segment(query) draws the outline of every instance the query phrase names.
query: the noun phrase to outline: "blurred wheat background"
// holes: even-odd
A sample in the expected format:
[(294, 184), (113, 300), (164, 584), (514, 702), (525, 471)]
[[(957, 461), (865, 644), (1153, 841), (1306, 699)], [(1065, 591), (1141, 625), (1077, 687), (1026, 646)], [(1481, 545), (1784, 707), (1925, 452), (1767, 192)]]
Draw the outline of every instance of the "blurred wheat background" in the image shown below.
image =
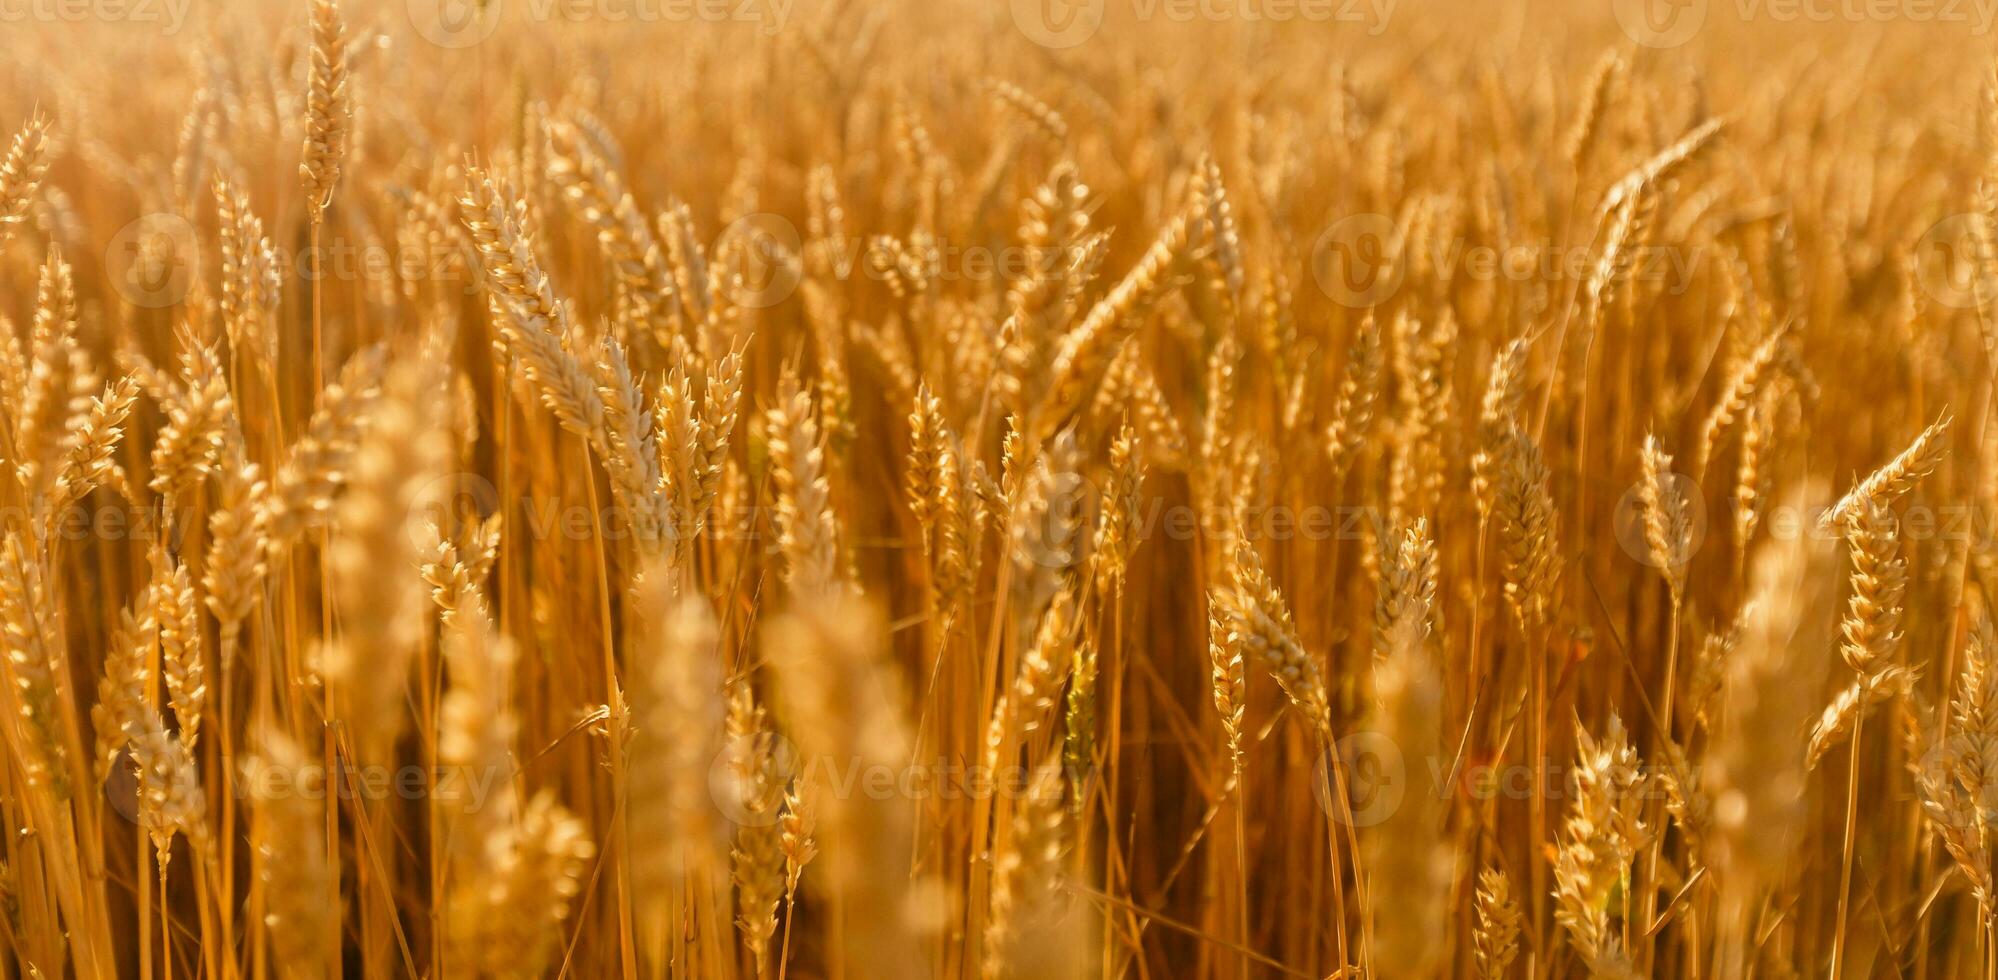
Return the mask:
[(0, 21), (0, 815), (0, 978), (787, 977), (1998, 977), (1998, 641), (1992, 381), (1998, 339), (1998, 98), (1988, 4), (1267, 2), (859, 2), (19, 0)]

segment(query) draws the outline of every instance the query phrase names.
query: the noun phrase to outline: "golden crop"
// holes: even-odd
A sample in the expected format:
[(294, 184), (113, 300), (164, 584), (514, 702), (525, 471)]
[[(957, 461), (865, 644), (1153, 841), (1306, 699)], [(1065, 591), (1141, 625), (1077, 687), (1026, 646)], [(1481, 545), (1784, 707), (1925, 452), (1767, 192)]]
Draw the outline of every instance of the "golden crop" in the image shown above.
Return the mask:
[(0, 614), (0, 978), (609, 977), (1784, 977), (1998, 977), (1998, 553), (1990, 546), (1998, 497), (1998, 101), (1989, 2), (1284, 0), (302, 0), (0, 0)]

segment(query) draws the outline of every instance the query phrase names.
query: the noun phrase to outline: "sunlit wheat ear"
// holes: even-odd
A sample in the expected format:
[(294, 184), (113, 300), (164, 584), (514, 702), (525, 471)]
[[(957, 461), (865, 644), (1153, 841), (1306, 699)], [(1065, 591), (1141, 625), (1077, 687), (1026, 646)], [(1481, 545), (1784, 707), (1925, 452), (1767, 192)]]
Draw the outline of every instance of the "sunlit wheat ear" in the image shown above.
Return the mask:
[(22, 486), (38, 490), (47, 474), (46, 469), (71, 419), (65, 416), (69, 400), (79, 386), (95, 387), (95, 381), (88, 373), (88, 357), (78, 341), (77, 301), (72, 268), (57, 247), (51, 245), (39, 270), (25, 364), (17, 374), (18, 382), (7, 395), (14, 408), (14, 444), (10, 455)]
[(526, 804), (518, 820), (480, 843), (479, 858), (458, 901), (452, 904), (447, 920), (449, 961), (471, 974), (498, 976), (539, 976), (559, 953), (563, 926), (572, 913), (573, 900), (582, 889), (584, 872), (596, 851), (584, 824), (544, 792)]
[(1525, 375), (1532, 342), (1530, 336), (1518, 338), (1506, 344), (1494, 359), (1481, 403), (1477, 433), (1478, 446), (1472, 457), (1472, 476), (1471, 491), (1481, 519), (1488, 519), (1494, 503), (1493, 498), (1498, 469), (1508, 452), (1507, 441), (1520, 424), (1520, 408), (1525, 395)]
[(1524, 432), (1516, 432), (1506, 442), (1506, 455), (1500, 465), (1493, 513), (1497, 523), (1506, 602), (1523, 631), (1529, 632), (1546, 622), (1555, 601), (1554, 591), (1559, 569), (1557, 563), (1557, 520), (1549, 487), (1549, 475), (1536, 442)]
[(504, 315), (496, 323), (509, 355), (563, 426), (600, 448), (603, 443), (603, 405), (588, 370), (567, 344), (574, 331), (568, 305), (558, 299), (534, 252), (532, 237), (524, 228), (528, 210), (524, 204), (503, 194), (494, 177), (482, 168), (467, 168), (465, 189), (460, 201), (464, 221), (481, 260), (485, 285)]
[(1349, 351), (1332, 416), (1326, 432), (1326, 445), (1335, 479), (1349, 470), (1369, 437), (1377, 405), (1380, 399), (1384, 368), (1381, 333), (1374, 315), (1370, 312), (1359, 326)]
[(47, 171), (50, 118), (38, 110), (14, 137), (4, 159), (0, 161), (0, 249), (4, 249), (18, 226), (25, 222)]
[[(1025, 798), (1017, 802), (1006, 845), (993, 870), (988, 901), (981, 976), (988, 978), (1037, 975), (1062, 960), (1066, 943), (1045, 922), (1048, 912), (1060, 904), (1057, 879), (1069, 829), (1070, 813), (1064, 803), (1059, 760), (1051, 759), (1037, 767), (1028, 781)], [(1052, 944), (1036, 948), (1035, 941)]]
[(396, 364), (384, 379), (382, 394), (371, 407), (366, 434), (354, 454), (348, 486), (336, 509), (326, 559), (332, 575), (332, 600), (341, 626), (324, 664), (337, 714), (367, 745), (360, 752), (391, 746), (406, 720), (405, 680), (425, 623), (426, 608), (415, 525), (450, 455), (449, 435), (420, 421), (440, 416), (445, 389), (434, 351), (425, 351)]
[(993, 81), (992, 86), (995, 101), (1025, 118), (1050, 142), (1058, 146), (1067, 143), (1069, 132), (1067, 120), (1057, 110), (1019, 86), (1005, 81)]
[(116, 457), (139, 389), (135, 380), (127, 375), (107, 385), (102, 394), (93, 398), (82, 425), (70, 433), (60, 466), (56, 472), (52, 494), (53, 512), (80, 500), (92, 490), (101, 486), (129, 495), (131, 491), (124, 471)]
[(667, 569), (654, 567), (639, 588), (641, 636), (652, 655), (630, 689), (632, 734), (626, 751), (630, 801), (629, 820), (634, 888), (639, 905), (655, 920), (674, 908), (675, 895), (689, 883), (706, 888), (707, 878), (725, 867), (706, 775), (719, 755), (748, 746), (723, 746), (724, 722), (717, 627), (712, 612), (702, 599), (671, 596)]
[(1037, 434), (1047, 435), (1060, 428), (1077, 409), (1081, 408), (1122, 344), (1139, 328), (1143, 314), (1168, 286), (1171, 270), (1185, 255), (1200, 201), (1192, 201), (1172, 217), (1148, 250), (1110, 293), (1096, 303), (1080, 322), (1060, 338), (1050, 369), (1050, 382), (1046, 397), (1033, 413)]
[(268, 899), (263, 919), (272, 941), (278, 976), (284, 980), (305, 980), (322, 976), (342, 913), (338, 894), (332, 890), (325, 845), (324, 799), (326, 788), (316, 759), (284, 733), (267, 729), (258, 735), (256, 754), (245, 763), (241, 786), (246, 786), (254, 812), (251, 835), (255, 872)]
[(311, 25), (310, 72), (305, 106), (306, 124), (299, 171), (302, 189), (310, 216), (317, 222), (330, 203), (347, 153), (352, 110), (346, 62), (346, 32), (336, 0), (313, 0), (310, 17)]
[(823, 441), (813, 399), (794, 374), (786, 373), (780, 383), (776, 405), (765, 412), (773, 481), (777, 494), (777, 520), (786, 581), (795, 595), (818, 595), (841, 587), (836, 520), (832, 512)]
[[(593, 360), (597, 396), (602, 403), (602, 457), (621, 521), (627, 526), (630, 541), (640, 556), (647, 559), (663, 554), (672, 530), (672, 515), (655, 440), (652, 413), (647, 409), (623, 347), (614, 337), (605, 335)], [(693, 447), (687, 446), (679, 455), (690, 456)]]
[(1431, 643), (1431, 637), (1441, 630), (1437, 605), (1437, 558), (1426, 518), (1417, 518), (1408, 525), (1383, 535), (1373, 630), (1373, 651), (1377, 665), (1396, 651)]
[(1557, 910), (1556, 917), (1567, 933), (1569, 941), (1594, 976), (1635, 977), (1639, 975), (1611, 922), (1611, 892), (1619, 883), (1652, 830), (1643, 823), (1640, 790), (1644, 777), (1618, 718), (1612, 712), (1605, 732), (1598, 740), (1582, 728), (1577, 731), (1576, 797), (1563, 824), (1555, 866)]
[(779, 747), (763, 709), (746, 682), (738, 682), (727, 695), (728, 752), (735, 802), (742, 812), (730, 856), (737, 901), (736, 925), (758, 974), (768, 972), (772, 939), (777, 927), (777, 910), (785, 890), (785, 857), (779, 811), (784, 801), (785, 782), (777, 753)]
[(18, 534), (10, 533), (0, 551), (0, 646), (4, 646), (8, 678), (13, 685), (19, 720), (25, 725), (21, 735), (28, 743), (19, 749), (28, 784), (49, 789), (58, 798), (67, 798), (70, 788), (68, 750), (62, 735), (55, 672), (66, 650), (54, 623), (40, 558)]
[(988, 772), (997, 772), (1009, 759), (1002, 757), (1002, 750), (1015, 739), (1039, 731), (1047, 722), (1075, 652), (1076, 598), (1073, 587), (1059, 591), (1041, 618), (1028, 648), (1023, 652), (1017, 674), (996, 702), (986, 728), (984, 763)]
[(1760, 394), (1766, 379), (1773, 371), (1794, 324), (1787, 323), (1771, 332), (1729, 375), (1716, 404), (1702, 426), (1697, 466), (1703, 470), (1714, 456), (1727, 429), (1751, 410), (1754, 399)]
[(1272, 675), (1315, 733), (1330, 732), (1330, 702), (1322, 668), (1317, 659), (1303, 648), (1286, 602), (1272, 584), (1252, 546), (1245, 541), (1236, 548), (1229, 575), (1230, 585), (1210, 593), (1209, 603), (1218, 605), (1233, 642)]
[(672, 330), (669, 321), (676, 311), (674, 289), (665, 265), (665, 254), (620, 176), (591, 140), (571, 121), (549, 122), (545, 133), (549, 149), (547, 174), (579, 219), (594, 231), (597, 244), (615, 274), (630, 325), (652, 336), (663, 336)]
[(1723, 962), (1739, 962), (1752, 951), (1753, 910), (1764, 890), (1778, 882), (1805, 830), (1801, 819), (1805, 807), (1807, 744), (1802, 736), (1817, 710), (1815, 700), (1827, 663), (1833, 593), (1832, 556), (1825, 542), (1807, 537), (1759, 546), (1752, 564), (1747, 610), (1725, 670), (1726, 717), (1711, 737), (1707, 754), (1715, 819), (1710, 861), (1721, 895), (1716, 938)]
[(200, 344), (191, 334), (182, 333), (181, 377), (174, 393), (163, 405), (168, 421), (155, 443), (151, 459), (153, 474), (149, 486), (171, 503), (180, 499), (211, 470), (222, 445), (227, 421), (234, 411), (233, 401), (222, 366), (213, 349)]
[(689, 536), (697, 534), (707, 526), (721, 487), (724, 471), (728, 468), (735, 429), (739, 417), (743, 385), (744, 358), (740, 351), (731, 351), (709, 368), (703, 389), (693, 467), (695, 482), (692, 494), (692, 512), (687, 518)]
[(1141, 532), (1141, 488), (1144, 477), (1142, 456), (1136, 430), (1126, 423), (1118, 432), (1109, 449), (1109, 475), (1099, 499), (1098, 522), (1090, 554), (1090, 564), (1099, 594), (1108, 593), (1121, 584)]
[(1944, 438), (1953, 420), (1945, 416), (1924, 429), (1904, 451), (1858, 484), (1821, 517), (1817, 526), (1820, 533), (1849, 524), (1863, 507), (1885, 507), (1908, 493), (1937, 467), (1950, 449)]
[[(790, 612), (766, 625), (763, 648), (775, 682), (779, 716), (812, 773), (811, 760), (838, 760), (862, 766), (900, 767), (907, 762), (911, 738), (904, 722), (907, 686), (896, 665), (884, 656), (879, 613), (851, 594), (837, 592), (822, 596), (803, 596)], [(856, 910), (843, 926), (846, 963), (878, 977), (909, 977), (922, 975), (911, 944), (914, 936), (903, 907), (908, 870), (912, 801), (898, 796), (882, 799), (838, 792), (821, 774), (799, 790), (808, 807), (815, 807), (820, 826), (793, 845), (790, 825), (785, 829), (787, 855), (804, 856), (803, 839), (818, 841), (824, 849), (816, 871), (804, 879), (820, 895)]]
[[(1373, 677), (1381, 734), (1407, 758), (1445, 760), (1442, 676), (1433, 636), (1435, 555), (1426, 520), (1419, 519), (1389, 535), (1395, 557), (1383, 560), (1383, 584), (1376, 622), (1377, 641)], [(1415, 780), (1394, 813), (1368, 839), (1364, 854), (1373, 880), (1396, 882), (1396, 902), (1375, 906), (1377, 968), (1399, 975), (1426, 976), (1440, 963), (1442, 950), (1428, 938), (1429, 924), (1444, 917), (1456, 856), (1443, 829), (1449, 801), (1423, 780)], [(1390, 585), (1391, 575), (1401, 581)]]
[[(1971, 890), (1985, 919), (1998, 913), (1998, 889), (1994, 889), (1989, 848), (1987, 806), (1994, 783), (1998, 783), (1998, 639), (1985, 609), (1974, 609), (1969, 638), (1946, 718), (1917, 718), (1917, 723), (1937, 733), (1921, 732), (1916, 738), (1920, 761), (1911, 766), (1924, 811)], [(1947, 722), (1947, 738), (1939, 736)]]
[(263, 224), (251, 210), (247, 193), (223, 176), (216, 176), (213, 190), (217, 205), (220, 269), (220, 287), (217, 306), (232, 352), (249, 357), (265, 372), (275, 371), (279, 337), (273, 314), (282, 274), (269, 250)]
[(1218, 596), (1210, 595), (1208, 615), (1208, 654), (1210, 669), (1210, 698), (1220, 722), (1231, 782), (1240, 779), (1244, 761), (1242, 738), (1247, 701), (1247, 679), (1240, 645), (1226, 623), (1226, 613), (1222, 608)]
[(1499, 980), (1510, 975), (1507, 971), (1519, 952), (1519, 938), (1524, 918), (1506, 873), (1502, 869), (1488, 867), (1480, 871), (1475, 899), (1476, 921), (1474, 936), (1474, 951), (1477, 976), (1482, 980)]
[(1584, 89), (1581, 105), (1564, 141), (1563, 153), (1569, 163), (1578, 173), (1583, 170), (1600, 138), (1603, 118), (1625, 69), (1624, 62), (1613, 48), (1605, 52), (1593, 68)]
[(490, 611), (486, 580), (497, 557), (502, 514), (496, 513), (484, 520), (467, 523), (458, 540), (446, 539), (434, 525), (429, 527), (428, 551), (422, 564), (423, 579), (431, 586), (431, 596), (439, 611), (440, 623), (448, 628), (460, 614), (486, 616)]
[(815, 807), (802, 794), (800, 782), (795, 780), (785, 796), (782, 816), (780, 820), (781, 834), (780, 846), (784, 857), (786, 899), (788, 904), (793, 898), (805, 869), (817, 855)]
[(1769, 483), (1774, 436), (1769, 413), (1761, 408), (1752, 406), (1745, 415), (1733, 493), (1734, 511), (1734, 543), (1738, 562), (1744, 562), (1748, 546), (1761, 522)]
[(156, 710), (148, 707), (141, 710), (139, 723), (131, 733), (130, 753), (138, 773), (138, 815), (140, 825), (146, 829), (157, 852), (158, 871), (163, 881), (167, 874), (173, 836), (180, 833), (199, 850), (210, 843), (206, 797), (189, 746), (176, 734), (166, 731)]
[(202, 625), (199, 618), (200, 609), (192, 577), (185, 565), (168, 557), (161, 551), (156, 554), (152, 592), (155, 601), (152, 616), (157, 625), (162, 654), (162, 675), (173, 710), (180, 740), (190, 752), (194, 749), (210, 698), (202, 649)]
[(1672, 460), (1654, 435), (1647, 435), (1640, 453), (1640, 499), (1643, 505), (1644, 533), (1652, 564), (1660, 569), (1666, 578), (1675, 606), (1680, 602), (1685, 589), (1687, 569), (1693, 547), (1689, 499), (1676, 474), (1671, 471)]
[(120, 610), (97, 686), (97, 701), (89, 713), (95, 737), (95, 777), (101, 782), (109, 776), (129, 741), (129, 732), (137, 729), (144, 721), (142, 714), (153, 671), (153, 656), (158, 637), (154, 616), (151, 584), (141, 589), (130, 607)]
[(279, 551), (300, 538), (306, 530), (323, 525), (329, 517), (336, 492), (350, 479), (353, 459), (378, 392), (387, 350), (372, 346), (354, 354), (320, 395), (319, 403), (302, 433), (296, 438), (270, 489), (267, 520), (273, 551)]
[(923, 533), (926, 549), (930, 547), (932, 524), (938, 504), (938, 489), (942, 478), (939, 471), (941, 442), (946, 424), (943, 419), (941, 402), (932, 393), (926, 381), (918, 387), (914, 406), (907, 418), (910, 435), (904, 474), (905, 499), (912, 517)]

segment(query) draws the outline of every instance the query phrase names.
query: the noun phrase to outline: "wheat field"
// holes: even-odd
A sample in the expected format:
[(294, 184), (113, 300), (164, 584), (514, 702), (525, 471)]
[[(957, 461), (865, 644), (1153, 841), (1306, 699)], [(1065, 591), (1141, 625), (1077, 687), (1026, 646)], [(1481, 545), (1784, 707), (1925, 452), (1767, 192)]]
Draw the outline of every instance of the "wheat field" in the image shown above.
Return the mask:
[(0, 978), (370, 978), (1709, 977), (1998, 978), (1998, 405), (1998, 70), (1988, 1), (900, 0), (11, 0), (0, 17)]

